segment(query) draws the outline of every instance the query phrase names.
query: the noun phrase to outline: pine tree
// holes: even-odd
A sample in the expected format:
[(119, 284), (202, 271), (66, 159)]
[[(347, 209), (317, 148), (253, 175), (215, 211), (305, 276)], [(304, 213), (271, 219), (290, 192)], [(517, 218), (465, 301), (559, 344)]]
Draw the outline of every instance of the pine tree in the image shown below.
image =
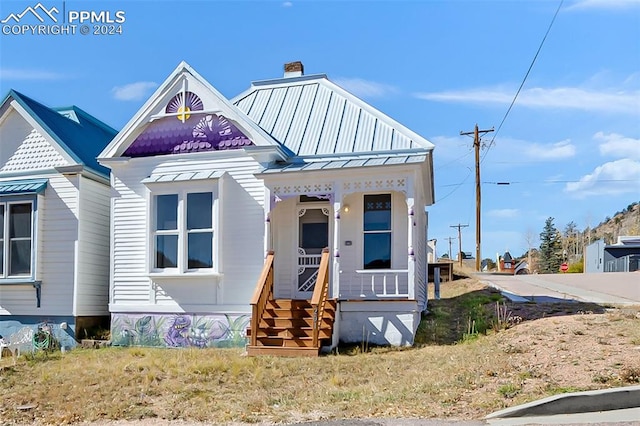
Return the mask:
[(553, 223), (554, 218), (550, 217), (545, 221), (545, 226), (540, 236), (539, 267), (539, 271), (542, 273), (557, 273), (560, 269), (563, 260), (562, 253), (562, 244), (560, 232), (556, 228)]

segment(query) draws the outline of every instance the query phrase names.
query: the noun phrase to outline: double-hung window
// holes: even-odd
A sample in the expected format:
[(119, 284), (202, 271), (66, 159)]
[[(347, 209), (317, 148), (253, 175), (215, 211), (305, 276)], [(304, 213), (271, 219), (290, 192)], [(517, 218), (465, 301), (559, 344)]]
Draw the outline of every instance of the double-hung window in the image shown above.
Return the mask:
[(377, 194), (375, 195), (364, 195), (363, 240), (363, 265), (364, 269), (391, 269), (392, 220), (392, 208), (391, 194)]
[(31, 201), (4, 201), (0, 203), (0, 221), (1, 225), (0, 230), (0, 277), (6, 279), (32, 277), (33, 273), (32, 259), (33, 243), (33, 222), (34, 203)]
[(169, 270), (184, 272), (202, 270), (214, 271), (214, 192), (185, 192), (158, 194), (153, 196), (152, 211), (153, 220), (152, 233), (153, 246), (152, 255), (152, 269), (158, 272)]

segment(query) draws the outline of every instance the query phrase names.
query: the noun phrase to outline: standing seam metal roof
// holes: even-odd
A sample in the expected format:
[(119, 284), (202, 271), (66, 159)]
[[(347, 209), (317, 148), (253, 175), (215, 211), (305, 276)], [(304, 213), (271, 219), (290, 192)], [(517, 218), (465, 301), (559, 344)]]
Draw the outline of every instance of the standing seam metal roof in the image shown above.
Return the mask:
[(378, 152), (419, 149), (429, 150), (434, 147), (431, 143), (328, 80), (325, 75), (317, 75), (258, 82), (254, 82), (249, 90), (231, 101), (252, 120), (275, 139), (299, 156), (361, 153), (374, 151)]
[(425, 162), (427, 154), (423, 152), (417, 152), (415, 153), (408, 153), (404, 155), (377, 156), (368, 158), (347, 158), (325, 159), (279, 164), (275, 164), (263, 169), (261, 173), (267, 174), (319, 170), (326, 170), (344, 168), (368, 167), (386, 165), (399, 165)]

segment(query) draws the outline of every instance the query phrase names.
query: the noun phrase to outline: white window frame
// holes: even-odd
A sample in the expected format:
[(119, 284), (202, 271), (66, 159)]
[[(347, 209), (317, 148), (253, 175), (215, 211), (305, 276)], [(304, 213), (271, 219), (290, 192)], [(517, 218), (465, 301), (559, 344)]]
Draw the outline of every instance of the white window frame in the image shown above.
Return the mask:
[[(390, 264), (389, 268), (374, 268), (366, 269), (368, 271), (382, 270), (387, 271), (393, 268), (393, 246), (394, 248), (393, 239), (394, 231), (393, 227), (394, 223), (394, 198), (393, 193), (387, 192), (377, 192), (373, 193), (367, 193), (362, 195), (362, 225), (361, 232), (362, 238), (361, 261), (362, 269), (365, 270), (365, 253), (366, 246), (365, 239), (365, 235), (370, 234), (390, 234)], [(365, 231), (365, 222), (366, 202), (365, 200), (366, 196), (380, 196), (383, 195), (388, 195), (390, 199), (390, 230), (381, 230)]]
[[(3, 236), (0, 242), (0, 249), (3, 255), (2, 262), (2, 271), (0, 274), (0, 284), (22, 283), (35, 281), (36, 271), (37, 233), (37, 195), (25, 197), (16, 197), (6, 196), (0, 197), (0, 203), (4, 208), (4, 215), (2, 224), (3, 230)], [(12, 239), (9, 237), (10, 221), (9, 217), (10, 205), (31, 204), (31, 210), (30, 265), (30, 271), (28, 274), (14, 275), (10, 275), (10, 253)], [(18, 239), (26, 239), (22, 237)]]
[[(218, 275), (221, 257), (219, 247), (219, 229), (218, 222), (219, 214), (218, 179), (199, 182), (190, 181), (165, 184), (161, 183), (155, 183), (147, 184), (150, 190), (148, 196), (148, 221), (149, 225), (147, 250), (148, 256), (148, 274), (153, 277), (181, 277), (211, 275)], [(156, 230), (156, 197), (162, 195), (178, 195), (177, 229), (178, 243), (177, 266), (173, 268), (156, 268), (156, 235), (176, 235), (176, 230)], [(207, 229), (187, 230), (187, 196), (191, 193), (212, 193), (212, 227)], [(212, 268), (188, 268), (188, 234), (210, 231), (213, 235), (212, 242)]]

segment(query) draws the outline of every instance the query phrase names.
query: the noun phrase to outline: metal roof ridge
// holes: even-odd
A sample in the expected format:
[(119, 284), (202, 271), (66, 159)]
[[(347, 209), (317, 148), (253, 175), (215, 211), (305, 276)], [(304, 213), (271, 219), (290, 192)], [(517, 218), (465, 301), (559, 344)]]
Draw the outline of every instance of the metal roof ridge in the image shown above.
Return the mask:
[(314, 80), (325, 79), (329, 80), (326, 74), (322, 73), (323, 74), (313, 74), (305, 75), (297, 77), (282, 77), (274, 79), (269, 79), (252, 81), (251, 84), (253, 86), (258, 86), (279, 85), (285, 83), (293, 83), (309, 81)]
[[(71, 105), (67, 107), (51, 107), (51, 109), (57, 112), (68, 110), (72, 110), (75, 112), (80, 114), (83, 118), (102, 130), (108, 133), (113, 133), (114, 138), (118, 131), (105, 122), (75, 105)], [(81, 124), (82, 123), (75, 123), (81, 125)]]

